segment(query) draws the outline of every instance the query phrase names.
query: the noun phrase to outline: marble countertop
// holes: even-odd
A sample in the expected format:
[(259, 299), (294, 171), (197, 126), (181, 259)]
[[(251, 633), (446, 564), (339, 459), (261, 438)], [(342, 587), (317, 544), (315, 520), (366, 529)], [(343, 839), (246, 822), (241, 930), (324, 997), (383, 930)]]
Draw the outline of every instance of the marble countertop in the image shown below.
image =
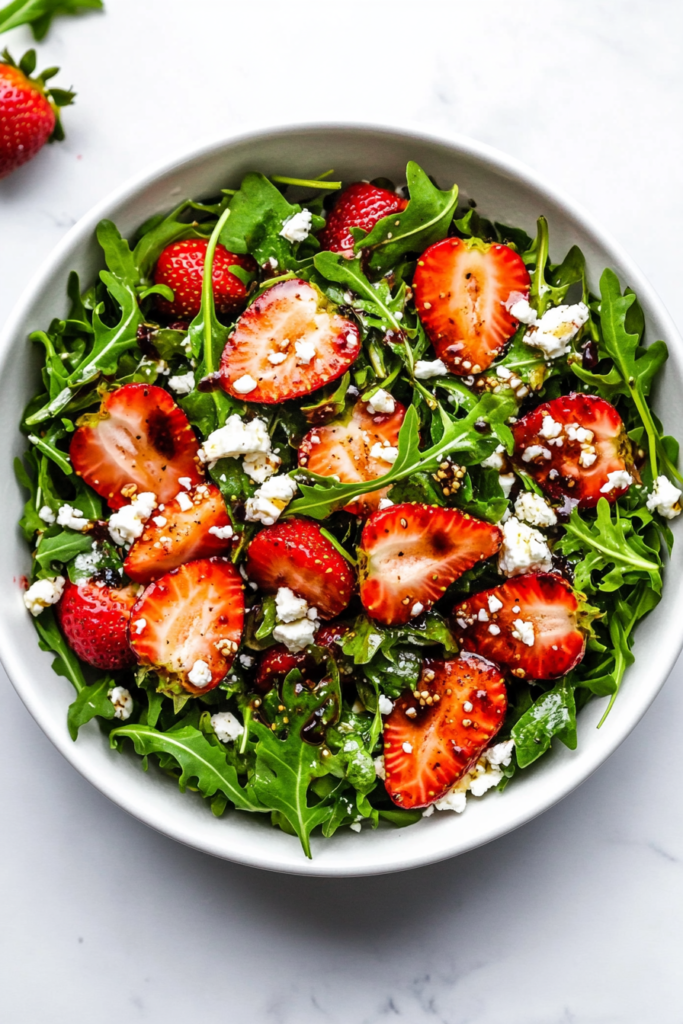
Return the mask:
[[(205, 1018), (266, 1024), (371, 1024), (402, 1019), (413, 1024), (681, 1024), (680, 982), (683, 906), (683, 797), (674, 757), (683, 715), (682, 662), (637, 730), (596, 774), (564, 802), (514, 834), (459, 859), (401, 875), (355, 880), (302, 879), (265, 874), (214, 860), (159, 836), (107, 801), (60, 757), (27, 713), (4, 676), (0, 681), (4, 784), (2, 790), (0, 1014), (7, 1024), (115, 1024), (139, 1021), (170, 1024)], [(208, 138), (292, 121), (352, 120), (468, 134), (511, 153), (572, 194), (630, 251), (683, 327), (683, 194), (679, 181), (683, 162), (683, 6), (670, 0), (577, 3), (573, 0), (485, 0), (478, 4), (361, 0), (244, 4), (215, 0), (107, 0), (107, 15), (60, 21), (40, 49), (39, 63), (64, 67), (58, 84), (77, 88), (78, 104), (64, 113), (67, 141), (45, 149), (31, 164), (0, 184), (0, 319), (5, 317), (39, 262), (89, 207), (136, 172)], [(22, 28), (1, 38), (18, 55), (31, 43)]]

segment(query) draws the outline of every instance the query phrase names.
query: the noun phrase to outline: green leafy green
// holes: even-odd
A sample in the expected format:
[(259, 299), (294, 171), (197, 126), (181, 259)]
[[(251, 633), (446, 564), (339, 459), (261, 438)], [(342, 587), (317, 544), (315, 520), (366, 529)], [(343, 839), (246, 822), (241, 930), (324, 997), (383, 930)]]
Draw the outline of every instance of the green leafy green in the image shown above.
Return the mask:
[(115, 716), (115, 707), (107, 695), (115, 685), (113, 677), (107, 675), (93, 684), (86, 686), (80, 690), (76, 698), (69, 707), (67, 715), (67, 724), (72, 740), (76, 740), (80, 728), (96, 717), (111, 721)]
[(103, 0), (14, 0), (0, 11), (0, 33), (5, 32), (22, 25), (30, 25), (35, 39), (39, 41), (45, 37), (55, 16), (76, 14), (85, 10), (103, 10)]
[(542, 695), (521, 717), (512, 729), (512, 736), (515, 742), (517, 762), (520, 768), (527, 767), (549, 749), (553, 737), (557, 736), (569, 749), (575, 749), (577, 744), (576, 725), (576, 707), (573, 687), (565, 681), (560, 681), (556, 686)]
[(351, 260), (339, 253), (325, 251), (316, 254), (313, 259), (315, 269), (328, 281), (334, 282), (350, 289), (365, 300), (367, 310), (375, 317), (375, 325), (385, 330), (392, 330), (398, 334), (402, 334), (402, 329), (389, 304), (390, 296), (388, 285), (384, 282), (384, 289), (373, 287), (363, 271), (361, 257)]
[(78, 657), (67, 643), (59, 629), (53, 610), (48, 608), (33, 620), (39, 636), (39, 645), (42, 650), (55, 652), (57, 656), (52, 663), (52, 667), (55, 673), (68, 679), (73, 685), (78, 693), (87, 686)]

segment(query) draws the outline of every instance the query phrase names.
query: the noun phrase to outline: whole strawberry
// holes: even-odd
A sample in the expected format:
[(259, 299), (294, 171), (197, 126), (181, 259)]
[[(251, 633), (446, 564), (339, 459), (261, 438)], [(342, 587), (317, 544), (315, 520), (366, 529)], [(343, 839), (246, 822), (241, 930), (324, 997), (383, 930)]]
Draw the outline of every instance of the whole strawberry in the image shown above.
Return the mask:
[(136, 662), (128, 641), (128, 625), (132, 609), (137, 597), (137, 586), (111, 587), (101, 582), (87, 580), (77, 584), (67, 581), (65, 589), (57, 608), (57, 614), (62, 630), (69, 645), (82, 660), (100, 669), (117, 670), (129, 667)]
[(31, 78), (36, 66), (36, 55), (34, 50), (28, 51), (17, 65), (6, 49), (0, 59), (0, 178), (4, 177), (34, 157), (46, 142), (61, 141), (64, 137), (58, 108), (71, 104), (75, 93), (46, 87), (46, 81), (58, 73), (59, 68), (49, 68), (36, 78)]
[[(170, 244), (162, 252), (157, 262), (154, 274), (154, 283), (167, 285), (175, 292), (173, 301), (157, 297), (157, 307), (161, 313), (170, 318), (191, 319), (197, 315), (201, 306), (204, 265), (208, 241), (204, 239), (189, 239)], [(232, 254), (220, 243), (216, 248), (212, 276), (214, 297), (217, 313), (222, 316), (233, 316), (244, 308), (248, 299), (248, 288), (239, 276), (231, 272), (232, 267), (243, 271), (248, 275), (255, 274), (258, 268), (253, 256)]]
[(358, 182), (349, 186), (341, 193), (327, 219), (326, 226), (319, 236), (321, 248), (349, 256), (353, 254), (354, 240), (349, 228), (358, 227), (369, 233), (379, 220), (393, 213), (399, 213), (407, 207), (407, 201), (395, 193), (366, 182)]

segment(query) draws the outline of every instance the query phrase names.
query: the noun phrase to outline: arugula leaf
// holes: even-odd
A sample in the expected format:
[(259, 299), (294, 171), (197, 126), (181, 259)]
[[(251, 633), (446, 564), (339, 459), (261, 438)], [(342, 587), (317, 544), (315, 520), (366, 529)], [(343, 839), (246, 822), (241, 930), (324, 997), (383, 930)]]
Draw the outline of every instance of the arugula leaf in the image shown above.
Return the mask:
[[(374, 314), (378, 322), (385, 330), (390, 329), (400, 335), (402, 329), (394, 313), (380, 295), (380, 290), (374, 287), (363, 272), (361, 258), (357, 257), (351, 260), (339, 253), (324, 251), (315, 254), (313, 261), (315, 268), (326, 280), (340, 284), (366, 299), (369, 311)], [(385, 282), (385, 290), (388, 294), (388, 287)]]
[(45, 529), (46, 523), (37, 515), (42, 506), (38, 478), (37, 456), (31, 450), (23, 457), (34, 475), (30, 475), (21, 459), (17, 458), (14, 461), (14, 469), (17, 482), (29, 492), (29, 497), (24, 506), (23, 516), (18, 523), (26, 540), (31, 543), (36, 532)]
[(382, 273), (397, 264), (405, 254), (424, 251), (428, 246), (446, 236), (457, 205), (458, 188), (455, 184), (449, 191), (441, 191), (434, 186), (425, 172), (415, 162), (411, 161), (407, 164), (406, 175), (410, 199), (408, 205), (401, 213), (389, 215), (378, 222), (369, 233), (361, 236), (359, 229), (353, 232), (356, 239), (354, 251), (370, 250), (369, 267), (373, 272)]
[(36, 42), (42, 40), (48, 32), (53, 17), (60, 15), (72, 15), (87, 9), (94, 10), (103, 10), (103, 0), (14, 0), (0, 11), (0, 34), (22, 25), (30, 25)]
[(351, 632), (347, 634), (342, 645), (343, 654), (351, 657), (356, 665), (368, 665), (380, 651), (389, 660), (395, 664), (397, 659), (393, 649), (398, 645), (427, 646), (440, 643), (447, 653), (454, 653), (458, 648), (452, 634), (442, 617), (435, 611), (427, 613), (421, 625), (409, 625), (401, 627), (384, 628), (362, 615), (357, 618)]
[(35, 559), (41, 570), (48, 571), (54, 562), (67, 563), (78, 554), (92, 551), (92, 537), (86, 534), (65, 529), (54, 535), (44, 534), (36, 551)]
[[(516, 402), (510, 396), (489, 394), (483, 395), (471, 411), (462, 419), (453, 419), (439, 406), (439, 410), (443, 432), (440, 440), (425, 451), (419, 449), (419, 418), (414, 405), (409, 407), (399, 433), (397, 458), (389, 472), (373, 480), (353, 483), (338, 483), (331, 478), (299, 473), (297, 477), (302, 497), (294, 500), (287, 508), (287, 515), (299, 514), (322, 519), (364, 493), (386, 487), (419, 471), (434, 472), (446, 456), (456, 453), (459, 462), (467, 465), (481, 461), (493, 452), (499, 440), (512, 450), (512, 436), (504, 420), (516, 410)], [(482, 434), (476, 425), (483, 420), (490, 428), (491, 434)], [(303, 482), (307, 477), (316, 480), (313, 485)]]
[(86, 687), (86, 683), (81, 666), (80, 660), (66, 642), (57, 624), (53, 609), (47, 608), (39, 616), (32, 619), (39, 635), (39, 645), (42, 650), (54, 652), (57, 656), (52, 663), (52, 667), (56, 674), (67, 678), (75, 688), (78, 693)]
[(146, 756), (153, 754), (170, 756), (182, 769), (178, 782), (183, 792), (191, 781), (195, 780), (197, 788), (206, 799), (220, 792), (229, 799), (237, 809), (252, 812), (261, 811), (265, 809), (248, 789), (239, 784), (236, 769), (228, 763), (225, 752), (209, 741), (199, 729), (189, 725), (162, 732), (143, 724), (131, 724), (116, 728), (109, 734), (112, 748), (118, 748), (123, 740), (130, 739), (137, 754)]
[[(618, 506), (614, 505), (614, 519), (612, 519), (610, 505), (604, 497), (598, 501), (596, 520), (592, 523), (582, 519), (577, 510), (573, 509), (564, 535), (555, 549), (567, 556), (580, 552), (584, 556), (575, 569), (575, 585), (577, 590), (589, 593), (597, 589), (606, 592), (616, 591), (626, 583), (646, 576), (656, 594), (661, 592), (662, 582), (661, 560), (657, 551), (648, 546), (634, 530), (631, 519), (620, 517)], [(609, 569), (597, 585), (592, 578), (593, 572)]]
[(93, 684), (84, 687), (78, 694), (75, 700), (69, 707), (67, 715), (67, 724), (70, 736), (75, 741), (78, 735), (79, 729), (95, 717), (111, 720), (115, 717), (115, 707), (107, 695), (115, 684), (112, 676), (107, 675)]
[(302, 729), (316, 720), (324, 721), (325, 712), (337, 714), (341, 703), (338, 680), (325, 680), (312, 691), (303, 684), (301, 674), (295, 670), (288, 674), (283, 685), (282, 702), (286, 708), (288, 721), (286, 735), (282, 737), (277, 735), (266, 725), (258, 721), (251, 722), (251, 729), (258, 738), (255, 770), (251, 785), (256, 796), (264, 808), (280, 813), (297, 834), (307, 857), (311, 858), (310, 835), (313, 829), (330, 817), (333, 808), (324, 802), (310, 805), (307, 798), (308, 788), (313, 779), (328, 772), (320, 748), (302, 740)]
[(520, 768), (524, 768), (531, 764), (549, 749), (553, 737), (557, 736), (570, 750), (576, 749), (577, 742), (576, 727), (576, 710), (574, 688), (563, 679), (552, 689), (543, 694), (516, 723), (511, 731), (515, 744), (517, 762)]

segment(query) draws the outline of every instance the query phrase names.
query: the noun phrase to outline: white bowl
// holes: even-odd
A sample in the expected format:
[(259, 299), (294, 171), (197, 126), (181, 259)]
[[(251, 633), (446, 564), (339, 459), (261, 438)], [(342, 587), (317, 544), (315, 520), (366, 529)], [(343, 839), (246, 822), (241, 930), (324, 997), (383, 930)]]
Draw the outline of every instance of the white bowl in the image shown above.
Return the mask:
[(313, 838), (313, 861), (306, 860), (296, 839), (270, 827), (268, 820), (233, 811), (216, 820), (198, 795), (180, 793), (173, 782), (156, 771), (142, 772), (138, 758), (113, 752), (93, 722), (72, 742), (66, 729), (66, 709), (74, 694), (68, 682), (51, 671), (51, 655), (39, 650), (33, 625), (23, 605), (20, 579), (29, 566), (29, 553), (15, 524), (21, 513), (22, 495), (13, 482), (12, 460), (26, 448), (17, 427), (23, 407), (37, 387), (37, 358), (25, 338), (67, 311), (66, 284), (69, 271), (76, 268), (85, 284), (92, 282), (103, 263), (93, 234), (100, 218), (112, 218), (126, 236), (151, 215), (174, 207), (183, 197), (203, 198), (235, 184), (249, 169), (311, 178), (330, 167), (346, 182), (383, 175), (402, 182), (407, 160), (414, 159), (445, 188), (457, 181), (462, 197), (475, 199), (482, 214), (508, 224), (522, 226), (533, 236), (537, 215), (548, 217), (553, 258), (560, 259), (574, 242), (583, 250), (594, 291), (603, 267), (614, 267), (622, 282), (635, 288), (644, 309), (649, 340), (665, 339), (671, 357), (659, 383), (655, 405), (669, 433), (683, 438), (683, 345), (667, 312), (638, 269), (613, 241), (573, 202), (538, 180), (534, 173), (506, 156), (467, 138), (444, 140), (411, 133), (364, 126), (308, 126), (262, 132), (210, 145), (143, 175), (102, 202), (72, 228), (36, 276), (0, 336), (0, 424), (7, 444), (2, 453), (2, 477), (6, 482), (5, 520), (10, 535), (0, 547), (0, 578), (5, 581), (0, 618), (0, 651), (5, 668), (29, 711), (64, 756), (104, 794), (153, 828), (190, 846), (222, 858), (266, 869), (309, 875), (363, 875), (401, 870), (451, 857), (491, 841), (543, 812), (583, 782), (619, 745), (643, 715), (668, 676), (683, 643), (683, 545), (679, 539), (668, 569), (662, 604), (638, 627), (635, 664), (627, 671), (619, 696), (604, 727), (596, 729), (605, 701), (594, 701), (579, 714), (579, 747), (574, 753), (559, 744), (535, 766), (519, 774), (504, 794), (490, 793), (480, 800), (471, 799), (464, 814), (439, 813), (407, 829), (382, 828), (357, 834), (344, 829), (329, 840)]

